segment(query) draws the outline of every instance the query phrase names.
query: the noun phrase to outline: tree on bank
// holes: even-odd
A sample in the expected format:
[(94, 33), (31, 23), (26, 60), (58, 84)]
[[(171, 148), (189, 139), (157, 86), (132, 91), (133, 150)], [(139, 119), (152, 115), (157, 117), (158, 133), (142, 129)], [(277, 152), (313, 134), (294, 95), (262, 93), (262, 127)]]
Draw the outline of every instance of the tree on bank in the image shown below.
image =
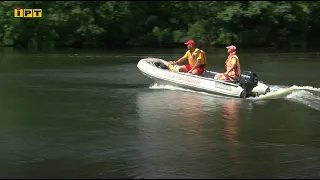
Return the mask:
[[(0, 1), (0, 25), (0, 46), (9, 45), (26, 48), (33, 47), (37, 48), (54, 47), (122, 47), (129, 46), (152, 47), (172, 47), (178, 45), (190, 38), (196, 40), (199, 44), (207, 46), (224, 46), (231, 43), (239, 46), (254, 47), (261, 46), (294, 47), (320, 46), (320, 37), (316, 35), (320, 28), (320, 4), (315, 1), (245, 1), (241, 2), (223, 1), (190, 1), (184, 2), (180, 1), (100, 1), (26, 1)], [(43, 18), (13, 18), (13, 9), (18, 8), (39, 8), (43, 10)]]

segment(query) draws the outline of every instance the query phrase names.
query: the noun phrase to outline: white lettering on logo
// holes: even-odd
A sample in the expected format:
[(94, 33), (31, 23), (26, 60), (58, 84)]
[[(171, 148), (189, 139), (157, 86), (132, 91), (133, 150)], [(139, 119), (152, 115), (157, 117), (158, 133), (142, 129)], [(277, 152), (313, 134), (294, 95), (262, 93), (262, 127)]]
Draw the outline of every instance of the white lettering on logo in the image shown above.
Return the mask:
[(175, 80), (183, 81), (189, 83), (200, 84), (201, 82), (201, 80), (196, 79), (192, 77), (188, 77), (177, 74), (169, 73), (167, 73), (163, 76), (170, 78), (177, 79)]
[(250, 76), (242, 74), (241, 77), (250, 78)]

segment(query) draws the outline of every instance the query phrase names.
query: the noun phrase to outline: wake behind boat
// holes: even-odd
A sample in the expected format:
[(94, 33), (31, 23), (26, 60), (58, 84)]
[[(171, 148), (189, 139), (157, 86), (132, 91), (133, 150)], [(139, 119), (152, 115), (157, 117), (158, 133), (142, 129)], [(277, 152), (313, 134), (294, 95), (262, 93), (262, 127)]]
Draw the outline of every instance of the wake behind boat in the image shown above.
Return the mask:
[(245, 98), (258, 96), (266, 94), (270, 92), (270, 88), (262, 82), (258, 80), (257, 74), (249, 71), (245, 71), (241, 73), (240, 81), (227, 81), (214, 79), (215, 75), (219, 72), (215, 72), (206, 70), (203, 75), (193, 75), (189, 73), (177, 72), (177, 65), (175, 66), (168, 64), (168, 62), (162, 59), (149, 57), (140, 60), (137, 65), (138, 69), (145, 75), (151, 78), (156, 82), (163, 84), (174, 85), (182, 87), (199, 91), (203, 91), (208, 93), (217, 94), (235, 97)]

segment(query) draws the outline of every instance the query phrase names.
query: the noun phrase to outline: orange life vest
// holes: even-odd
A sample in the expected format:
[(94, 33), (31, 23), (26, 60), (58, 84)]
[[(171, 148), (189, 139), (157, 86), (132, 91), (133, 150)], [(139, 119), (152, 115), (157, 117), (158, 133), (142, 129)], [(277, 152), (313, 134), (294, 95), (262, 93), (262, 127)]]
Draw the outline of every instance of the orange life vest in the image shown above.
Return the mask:
[(232, 67), (232, 63), (231, 62), (232, 58), (235, 58), (237, 62), (236, 67), (228, 73), (228, 76), (235, 78), (236, 78), (240, 77), (241, 71), (239, 59), (237, 56), (238, 55), (232, 54), (234, 55), (229, 55), (226, 61), (225, 62), (225, 67), (226, 71)]

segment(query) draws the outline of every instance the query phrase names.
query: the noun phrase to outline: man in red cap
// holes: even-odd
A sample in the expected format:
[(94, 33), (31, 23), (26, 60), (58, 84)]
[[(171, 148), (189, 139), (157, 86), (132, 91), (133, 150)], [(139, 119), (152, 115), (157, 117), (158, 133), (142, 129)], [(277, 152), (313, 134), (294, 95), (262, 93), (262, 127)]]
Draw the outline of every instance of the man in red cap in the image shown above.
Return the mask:
[(225, 62), (225, 67), (226, 71), (225, 73), (221, 73), (217, 74), (215, 78), (221, 80), (234, 80), (239, 78), (241, 73), (241, 71), (239, 59), (237, 55), (236, 54), (236, 47), (233, 45), (231, 45), (226, 47), (229, 54), (229, 55), (226, 61)]
[(188, 41), (184, 43), (187, 47), (188, 50), (183, 57), (176, 61), (170, 62), (168, 63), (173, 65), (178, 64), (188, 59), (189, 64), (183, 66), (179, 66), (179, 72), (186, 72), (191, 73), (195, 75), (203, 74), (205, 70), (206, 62), (207, 64), (205, 52), (204, 51), (197, 48), (196, 49), (195, 42), (192, 40), (188, 40)]

